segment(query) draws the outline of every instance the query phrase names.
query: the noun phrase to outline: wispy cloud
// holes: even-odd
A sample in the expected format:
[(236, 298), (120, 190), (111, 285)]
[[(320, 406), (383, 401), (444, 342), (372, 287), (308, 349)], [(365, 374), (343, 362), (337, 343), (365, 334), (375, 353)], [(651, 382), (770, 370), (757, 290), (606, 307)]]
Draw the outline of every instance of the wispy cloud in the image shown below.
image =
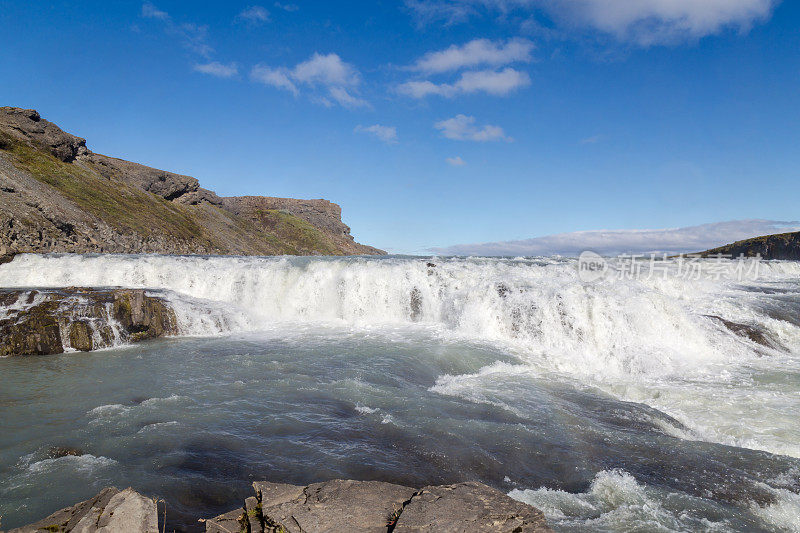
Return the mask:
[(283, 10), (289, 12), (295, 12), (299, 10), (299, 6), (295, 4), (290, 3), (284, 4), (279, 2), (275, 2), (275, 7)]
[(193, 70), (206, 74), (222, 78), (229, 78), (235, 76), (238, 72), (238, 67), (236, 63), (223, 64), (219, 62), (215, 61), (203, 64), (195, 64)]
[(497, 67), (517, 62), (530, 62), (532, 58), (531, 53), (535, 46), (530, 40), (519, 38), (512, 38), (505, 42), (486, 39), (475, 39), (461, 46), (453, 45), (444, 50), (427, 53), (415, 62), (409, 69), (429, 74), (445, 72), (485, 65)]
[(356, 127), (354, 131), (368, 133), (387, 144), (398, 144), (399, 139), (396, 127), (377, 124), (365, 127), (360, 125)]
[(236, 20), (253, 25), (259, 25), (269, 20), (269, 13), (267, 9), (262, 6), (256, 5), (247, 7), (236, 16)]
[(406, 0), (406, 4), (416, 15), (421, 24), (440, 22), (447, 24), (460, 23), (481, 15), (504, 16), (514, 12), (543, 14), (549, 17), (566, 30), (587, 28), (610, 35), (621, 41), (633, 42), (644, 46), (692, 40), (718, 33), (727, 27), (742, 32), (747, 31), (753, 24), (768, 19), (779, 0), (523, 0)]
[(299, 95), (298, 85), (304, 85), (316, 91), (312, 96), (312, 100), (329, 106), (335, 103), (350, 108), (370, 106), (368, 102), (353, 94), (361, 82), (361, 75), (355, 67), (345, 62), (335, 53), (324, 55), (315, 52), (309, 59), (298, 64), (291, 68), (285, 67), (274, 68), (266, 65), (257, 65), (251, 69), (251, 79), (260, 83), (289, 91), (295, 95)]
[(594, 135), (580, 140), (580, 144), (584, 145), (591, 144), (595, 144), (599, 142), (602, 140), (602, 136), (598, 135)]
[(365, 100), (354, 96), (345, 88), (338, 86), (329, 87), (329, 97), (334, 101), (340, 105), (347, 108), (369, 107), (371, 105)]
[(159, 9), (150, 2), (145, 2), (142, 6), (141, 13), (143, 17), (148, 18), (152, 18), (162, 20), (169, 20), (170, 18), (168, 13)]
[(142, 6), (141, 13), (142, 17), (162, 21), (165, 32), (176, 37), (180, 40), (182, 46), (188, 50), (198, 55), (209, 58), (214, 50), (207, 42), (208, 26), (189, 22), (179, 23), (174, 21), (172, 17), (166, 12), (158, 8), (153, 4), (149, 2), (145, 2)]
[(450, 98), (460, 94), (471, 94), (481, 92), (496, 96), (505, 96), (518, 89), (530, 85), (531, 81), (527, 73), (518, 71), (509, 67), (499, 71), (493, 71), (489, 70), (464, 72), (454, 84), (442, 83), (437, 84), (427, 80), (421, 81), (409, 81), (397, 86), (397, 92), (415, 98), (422, 98), (432, 95), (436, 95)]
[(259, 82), (263, 84), (286, 90), (293, 93), (296, 96), (300, 93), (291, 78), (291, 73), (288, 69), (279, 68), (275, 69), (264, 65), (257, 65), (252, 68), (250, 75), (252, 80)]
[(442, 135), (446, 138), (454, 140), (482, 142), (506, 140), (504, 141), (510, 141), (514, 140), (507, 136), (501, 127), (492, 125), (476, 126), (474, 117), (460, 114), (452, 118), (440, 121), (435, 123), (434, 127), (442, 132)]
[(702, 251), (747, 238), (783, 232), (800, 231), (800, 221), (777, 221), (756, 219), (721, 222), (681, 228), (632, 230), (607, 230), (585, 231), (558, 234), (523, 240), (457, 245), (431, 249), (435, 253), (446, 255), (517, 256), (540, 256), (555, 255), (576, 256), (589, 249), (602, 255), (615, 255), (625, 253), (667, 253), (672, 254)]
[(456, 167), (465, 166), (466, 162), (459, 156), (455, 156), (457, 157), (449, 157), (444, 160), (450, 165)]

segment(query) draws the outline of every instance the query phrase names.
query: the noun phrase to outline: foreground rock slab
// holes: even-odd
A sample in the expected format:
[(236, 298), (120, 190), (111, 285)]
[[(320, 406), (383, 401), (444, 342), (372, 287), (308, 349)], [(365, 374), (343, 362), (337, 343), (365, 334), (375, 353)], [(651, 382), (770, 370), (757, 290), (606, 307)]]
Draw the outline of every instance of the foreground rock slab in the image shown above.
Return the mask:
[(279, 532), (294, 533), (375, 532), (464, 533), (468, 532), (537, 533), (550, 532), (542, 512), (529, 505), (512, 499), (498, 490), (476, 482), (426, 487), (420, 490), (388, 483), (369, 481), (336, 480), (304, 486), (256, 481), (253, 485), (257, 496), (247, 498), (241, 508), (205, 521), (207, 533), (266, 533)]
[(504, 532), (538, 532), (549, 531), (542, 512), (522, 502), (517, 501), (497, 490), (480, 483), (470, 482), (451, 485), (426, 487), (415, 494), (403, 509), (394, 531), (398, 533), (419, 533)]
[(112, 487), (105, 489), (93, 498), (61, 510), (33, 524), (10, 530), (9, 533), (40, 533), (44, 531), (73, 533), (158, 533), (157, 507), (155, 501), (144, 496), (130, 488), (121, 491)]

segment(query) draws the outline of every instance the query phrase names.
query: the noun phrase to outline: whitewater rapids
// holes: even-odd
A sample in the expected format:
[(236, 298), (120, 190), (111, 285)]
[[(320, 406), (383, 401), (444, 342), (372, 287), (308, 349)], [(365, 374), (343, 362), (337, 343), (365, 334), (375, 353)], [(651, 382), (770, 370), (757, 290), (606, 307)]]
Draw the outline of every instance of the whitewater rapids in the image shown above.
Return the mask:
[[(422, 332), (431, 343), (468, 343), (509, 354), (472, 372), (441, 372), (427, 388), (432, 394), (500, 408), (513, 416), (526, 417), (532, 401), (514, 385), (531, 380), (550, 380), (584, 391), (600, 391), (622, 401), (644, 405), (664, 414), (650, 420), (667, 435), (686, 441), (704, 441), (800, 459), (800, 262), (762, 262), (756, 279), (682, 275), (674, 262), (667, 261), (664, 275), (604, 279), (594, 283), (581, 282), (573, 258), (340, 258), (22, 255), (0, 268), (0, 288), (40, 288), (73, 286), (146, 288), (168, 298), (177, 312), (182, 335), (200, 337), (236, 336), (264, 332), (291, 337), (299, 332), (331, 328), (351, 335), (403, 335), (410, 331)], [(559, 503), (589, 515), (610, 503), (598, 503), (612, 486), (643, 500), (656, 497), (624, 471), (602, 470), (584, 496), (527, 486), (514, 491), (515, 496), (545, 508)], [(780, 525), (800, 516), (800, 498), (788, 490), (769, 518)], [(360, 415), (372, 414), (371, 407), (358, 406)], [(566, 511), (552, 510), (549, 519)], [(571, 515), (564, 524), (580, 520)]]

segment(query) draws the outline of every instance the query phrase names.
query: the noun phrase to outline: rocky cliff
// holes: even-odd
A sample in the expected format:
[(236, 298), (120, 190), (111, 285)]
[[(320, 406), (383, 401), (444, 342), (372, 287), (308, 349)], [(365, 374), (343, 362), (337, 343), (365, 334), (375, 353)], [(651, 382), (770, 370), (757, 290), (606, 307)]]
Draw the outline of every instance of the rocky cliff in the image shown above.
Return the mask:
[(800, 232), (792, 232), (758, 237), (744, 240), (702, 252), (698, 255), (705, 257), (719, 255), (735, 257), (742, 255), (746, 257), (755, 257), (759, 255), (764, 259), (775, 260), (800, 260)]
[(266, 197), (221, 197), (201, 187), (196, 179), (95, 153), (88, 149), (85, 140), (65, 132), (33, 110), (0, 106), (0, 255), (29, 252), (215, 254), (230, 255), (317, 255), (384, 254), (381, 250), (356, 243), (350, 233), (350, 228), (341, 222), (341, 207), (325, 200), (302, 200)]

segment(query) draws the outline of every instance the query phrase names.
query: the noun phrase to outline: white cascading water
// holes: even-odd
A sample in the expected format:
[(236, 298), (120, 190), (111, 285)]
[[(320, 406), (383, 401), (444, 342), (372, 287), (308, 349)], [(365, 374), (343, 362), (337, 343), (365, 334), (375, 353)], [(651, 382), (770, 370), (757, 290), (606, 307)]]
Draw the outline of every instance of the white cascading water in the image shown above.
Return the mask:
[[(438, 393), (475, 397), (483, 382), (502, 380), (508, 372), (552, 373), (602, 390), (623, 399), (646, 403), (675, 417), (686, 427), (671, 429), (676, 435), (765, 450), (800, 457), (800, 429), (787, 416), (798, 407), (797, 391), (762, 389), (745, 385), (759, 369), (797, 367), (800, 335), (797, 318), (800, 307), (800, 264), (792, 262), (761, 263), (759, 280), (747, 282), (713, 278), (693, 279), (673, 274), (636, 279), (608, 279), (591, 285), (579, 282), (575, 260), (556, 259), (288, 258), (227, 257), (22, 255), (0, 268), (0, 287), (133, 287), (163, 291), (176, 310), (183, 335), (206, 335), (257, 330), (291, 322), (366, 328), (390, 326), (429, 327), (446, 337), (455, 336), (502, 347), (520, 359), (521, 365), (499, 364), (470, 376), (441, 376), (434, 388)], [(720, 319), (749, 326), (762, 333), (772, 346), (765, 346), (729, 329)], [(709, 411), (708, 401), (718, 405)]]

